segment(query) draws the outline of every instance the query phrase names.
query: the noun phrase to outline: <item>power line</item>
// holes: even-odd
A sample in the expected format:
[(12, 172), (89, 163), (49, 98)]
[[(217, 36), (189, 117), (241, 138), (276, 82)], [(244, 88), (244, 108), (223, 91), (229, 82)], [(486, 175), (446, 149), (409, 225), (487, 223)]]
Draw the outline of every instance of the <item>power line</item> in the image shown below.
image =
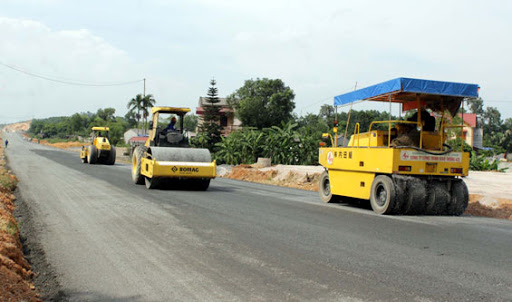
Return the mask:
[(484, 100), (483, 102), (484, 104), (487, 103), (512, 103), (512, 100)]
[(355, 88), (352, 87), (348, 89), (338, 93), (336, 95), (324, 98), (314, 103), (301, 107), (300, 110), (311, 107), (318, 104), (323, 103), (328, 100), (332, 100), (335, 96), (351, 91)]
[(64, 84), (80, 86), (92, 86), (99, 87), (116, 86), (120, 86), (132, 84), (137, 83), (144, 81), (143, 79), (116, 83), (108, 83), (110, 84), (102, 83), (88, 83), (83, 81), (61, 80), (57, 78), (42, 75), (31, 72), (18, 67), (7, 64), (0, 62), (0, 64), (6, 67), (24, 74), (43, 79), (50, 81), (59, 83)]

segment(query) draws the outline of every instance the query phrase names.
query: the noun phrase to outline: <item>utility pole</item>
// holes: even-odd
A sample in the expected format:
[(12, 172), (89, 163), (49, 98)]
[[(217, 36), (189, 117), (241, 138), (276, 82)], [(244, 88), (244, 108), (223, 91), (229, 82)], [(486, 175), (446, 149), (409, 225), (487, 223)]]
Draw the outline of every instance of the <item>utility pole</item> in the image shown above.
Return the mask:
[[(142, 82), (144, 82), (143, 97), (144, 98), (145, 98), (146, 84), (146, 80), (144, 77), (144, 81)], [(144, 124), (144, 134), (146, 134), (146, 127)]]

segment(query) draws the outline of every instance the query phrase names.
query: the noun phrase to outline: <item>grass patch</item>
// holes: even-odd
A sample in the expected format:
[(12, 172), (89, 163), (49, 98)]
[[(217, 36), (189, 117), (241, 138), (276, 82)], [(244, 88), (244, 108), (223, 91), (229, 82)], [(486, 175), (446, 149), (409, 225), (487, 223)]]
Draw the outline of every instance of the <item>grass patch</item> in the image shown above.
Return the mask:
[(4, 232), (12, 236), (16, 236), (18, 232), (18, 227), (16, 223), (12, 220), (6, 221), (1, 218), (0, 219), (0, 232)]
[(4, 172), (5, 173), (0, 174), (0, 188), (4, 188), (10, 191), (13, 191), (16, 187), (18, 182), (16, 178)]

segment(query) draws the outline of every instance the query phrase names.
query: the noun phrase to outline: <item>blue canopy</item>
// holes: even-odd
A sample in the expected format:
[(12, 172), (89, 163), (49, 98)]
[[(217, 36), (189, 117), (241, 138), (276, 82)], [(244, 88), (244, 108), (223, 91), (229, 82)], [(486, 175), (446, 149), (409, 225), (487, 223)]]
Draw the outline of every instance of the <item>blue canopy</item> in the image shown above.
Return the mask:
[[(475, 84), (469, 84), (426, 80), (407, 78), (397, 78), (392, 80), (340, 95), (334, 97), (334, 106), (344, 105), (363, 100), (388, 101), (391, 95), (393, 102), (406, 102), (411, 100), (408, 96), (418, 94), (428, 95), (447, 96), (457, 98), (478, 97), (478, 90), (479, 86)], [(399, 96), (404, 96), (403, 100)]]

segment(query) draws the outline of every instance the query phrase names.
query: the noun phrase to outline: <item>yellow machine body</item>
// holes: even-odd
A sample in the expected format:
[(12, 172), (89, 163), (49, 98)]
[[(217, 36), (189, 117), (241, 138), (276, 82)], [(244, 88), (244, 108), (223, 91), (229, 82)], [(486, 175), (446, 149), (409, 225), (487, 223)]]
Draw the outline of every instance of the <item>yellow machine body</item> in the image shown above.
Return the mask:
[(115, 147), (111, 145), (108, 138), (109, 128), (107, 127), (92, 127), (93, 137), (91, 145), (87, 146), (83, 146), (80, 153), (80, 157), (83, 162), (95, 163), (98, 161), (103, 162), (107, 164), (114, 164), (115, 160)]
[(469, 168), (469, 152), (453, 152), (443, 155), (434, 155), (407, 148), (397, 149), (378, 146), (369, 147), (335, 147), (319, 149), (319, 163), (328, 170), (332, 194), (363, 199), (370, 199), (371, 188), (374, 177), (379, 174), (392, 174), (426, 176), (467, 176)]

